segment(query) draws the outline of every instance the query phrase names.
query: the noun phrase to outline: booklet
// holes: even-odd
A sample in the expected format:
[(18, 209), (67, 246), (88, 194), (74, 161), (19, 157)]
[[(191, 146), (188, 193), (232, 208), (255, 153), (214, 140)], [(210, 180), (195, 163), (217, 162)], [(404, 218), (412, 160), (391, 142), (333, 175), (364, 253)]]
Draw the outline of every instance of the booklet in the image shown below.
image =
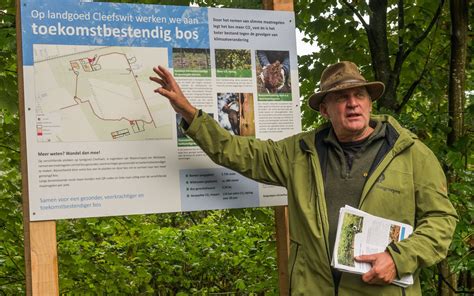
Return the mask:
[[(387, 246), (392, 242), (398, 242), (408, 237), (413, 231), (413, 227), (407, 224), (375, 216), (347, 205), (340, 209), (339, 219), (332, 261), (332, 266), (340, 271), (361, 274), (365, 273), (370, 270), (372, 264), (356, 262), (354, 257), (361, 255), (365, 255), (384, 252)], [(413, 276), (409, 275), (393, 281), (393, 284), (403, 287), (406, 287), (413, 284)]]

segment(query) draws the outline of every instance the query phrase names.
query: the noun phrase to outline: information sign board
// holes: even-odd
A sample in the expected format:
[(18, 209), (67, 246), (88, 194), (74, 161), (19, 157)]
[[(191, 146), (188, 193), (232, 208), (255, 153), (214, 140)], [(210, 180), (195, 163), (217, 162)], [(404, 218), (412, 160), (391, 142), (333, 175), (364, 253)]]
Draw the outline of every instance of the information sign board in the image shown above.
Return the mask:
[(292, 12), (86, 2), (41, 0), (21, 0), (21, 9), (26, 139), (30, 221), (88, 217), (281, 205), (286, 205), (286, 191), (282, 188), (259, 184), (229, 170), (212, 163), (202, 151), (179, 127), (179, 119), (165, 98), (152, 91), (158, 86), (149, 80), (154, 65), (165, 65), (172, 71), (189, 99), (197, 107), (210, 114), (229, 132), (241, 136), (277, 140), (301, 131), (294, 19)]

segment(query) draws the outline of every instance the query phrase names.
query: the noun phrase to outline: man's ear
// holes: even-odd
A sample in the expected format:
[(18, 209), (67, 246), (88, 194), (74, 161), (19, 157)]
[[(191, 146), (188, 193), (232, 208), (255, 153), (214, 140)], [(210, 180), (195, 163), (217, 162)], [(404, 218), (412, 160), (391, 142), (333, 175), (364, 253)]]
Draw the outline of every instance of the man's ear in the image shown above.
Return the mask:
[(327, 107), (325, 103), (323, 101), (321, 104), (320, 102), (319, 111), (320, 113), (324, 118), (328, 119), (329, 117), (327, 110)]

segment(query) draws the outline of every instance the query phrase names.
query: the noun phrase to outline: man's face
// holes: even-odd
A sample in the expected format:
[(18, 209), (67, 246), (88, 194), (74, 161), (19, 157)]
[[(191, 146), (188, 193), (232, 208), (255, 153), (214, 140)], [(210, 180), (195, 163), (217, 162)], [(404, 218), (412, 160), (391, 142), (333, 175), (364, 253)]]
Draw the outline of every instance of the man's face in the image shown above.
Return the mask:
[(326, 96), (320, 106), (320, 111), (322, 115), (330, 120), (336, 135), (339, 141), (344, 142), (360, 140), (371, 134), (372, 130), (369, 126), (370, 115), (372, 107), (372, 101), (365, 87), (357, 87), (355, 88), (347, 89), (331, 93)]

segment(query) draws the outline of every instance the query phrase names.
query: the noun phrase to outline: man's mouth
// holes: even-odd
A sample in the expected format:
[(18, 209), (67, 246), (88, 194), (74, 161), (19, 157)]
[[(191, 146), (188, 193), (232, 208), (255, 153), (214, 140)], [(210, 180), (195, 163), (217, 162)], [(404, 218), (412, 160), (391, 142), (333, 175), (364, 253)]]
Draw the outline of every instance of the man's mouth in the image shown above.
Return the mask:
[(346, 117), (349, 118), (355, 118), (361, 116), (361, 114), (357, 113), (349, 113), (351, 114), (347, 114)]

